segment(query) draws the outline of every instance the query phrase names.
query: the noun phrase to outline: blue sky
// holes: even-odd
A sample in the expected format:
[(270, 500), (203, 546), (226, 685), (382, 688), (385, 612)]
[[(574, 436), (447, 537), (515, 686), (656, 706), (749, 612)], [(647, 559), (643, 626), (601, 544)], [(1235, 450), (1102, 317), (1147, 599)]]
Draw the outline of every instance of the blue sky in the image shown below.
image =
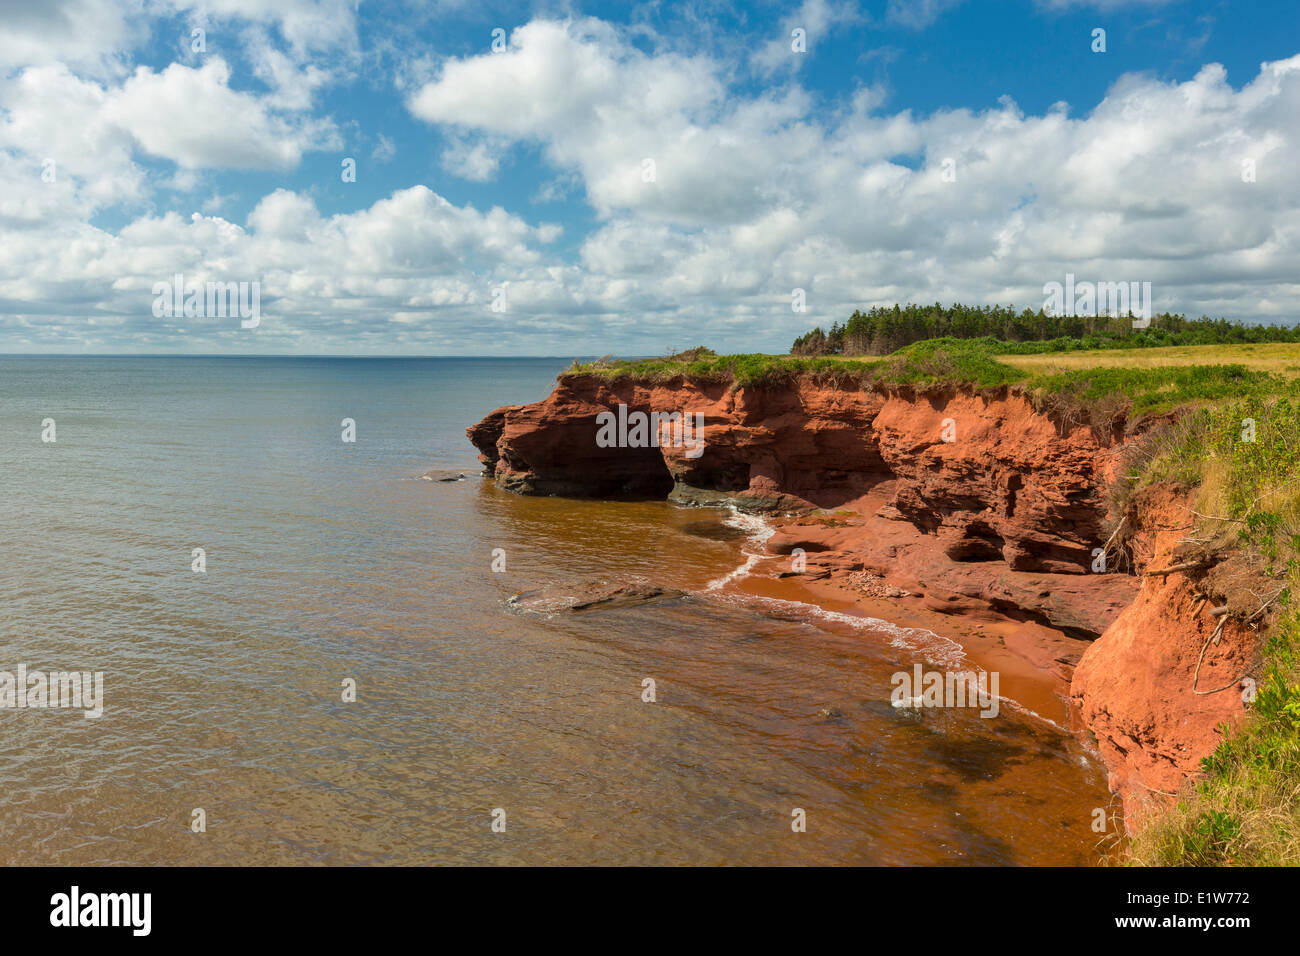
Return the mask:
[[(1293, 323), (1300, 262), (1300, 188), (1294, 178), (1300, 121), (1300, 20), (1290, 3), (887, 0), (875, 2), (559, 4), (144, 0), (132, 5), (63, 0), (46, 6), (0, 5), (0, 173), (10, 187), (0, 199), (0, 352), (379, 354), (657, 354), (702, 343), (720, 350), (784, 351), (795, 334), (871, 305), (913, 300), (1042, 305), (1042, 286), (1070, 274), (1097, 281), (1152, 281), (1156, 309)], [(155, 288), (179, 272), (188, 281), (257, 283), (261, 315), (251, 329), (225, 316), (157, 314)], [(807, 311), (791, 309), (793, 289), (804, 289)], [(356, 161), (355, 182), (340, 177), (344, 160)], [(803, 30), (806, 51), (792, 50), (793, 30)], [(1096, 28), (1105, 29), (1105, 52), (1093, 51)]]

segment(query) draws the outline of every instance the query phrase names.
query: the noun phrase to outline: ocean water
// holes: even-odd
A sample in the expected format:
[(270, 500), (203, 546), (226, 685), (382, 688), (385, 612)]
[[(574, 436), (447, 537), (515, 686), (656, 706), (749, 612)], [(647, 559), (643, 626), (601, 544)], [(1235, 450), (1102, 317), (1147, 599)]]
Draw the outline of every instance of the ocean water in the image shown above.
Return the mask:
[[(889, 706), (890, 673), (953, 654), (952, 642), (752, 594), (739, 587), (764, 531), (752, 518), (655, 502), (600, 502), (511, 496), (481, 478), (463, 430), (496, 406), (543, 398), (566, 360), (1, 357), (0, 370), (0, 670), (103, 672), (103, 715), (91, 720), (78, 709), (0, 709), (0, 863), (54, 864), (1016, 864), (1096, 862), (1091, 810), (1110, 804), (1101, 769), (1060, 727), (1008, 706), (995, 721), (968, 710), (903, 711)], [(653, 581), (690, 592), (678, 603), (579, 615), (518, 612), (505, 602), (516, 591), (590, 581)], [(462, 467), (472, 478), (450, 484), (418, 479), (425, 470)], [(356, 442), (342, 442), (343, 418), (355, 421)], [(806, 812), (806, 833), (791, 830), (794, 809)], [(191, 570), (194, 548), (205, 549), (206, 571)], [(656, 702), (642, 702), (644, 679), (655, 680)], [(44, 420), (54, 419), (57, 441), (42, 442)], [(506, 571), (492, 571), (495, 548), (504, 551)]]

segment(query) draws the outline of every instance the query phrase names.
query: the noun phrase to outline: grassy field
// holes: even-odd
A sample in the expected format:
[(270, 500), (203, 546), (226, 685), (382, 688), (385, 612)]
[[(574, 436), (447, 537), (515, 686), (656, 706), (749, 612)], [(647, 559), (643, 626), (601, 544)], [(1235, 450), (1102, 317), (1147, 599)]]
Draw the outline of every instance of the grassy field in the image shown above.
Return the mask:
[(1121, 350), (1101, 350), (1029, 355), (999, 355), (999, 361), (1038, 375), (1107, 367), (1132, 368), (1154, 368), (1207, 365), (1240, 365), (1253, 370), (1267, 372), (1290, 378), (1300, 377), (1300, 343), (1271, 343), (1262, 344), (1188, 346)]
[(1300, 343), (1235, 344), (1091, 350), (1016, 354), (1006, 351), (1017, 346), (985, 340), (934, 339), (911, 345), (889, 356), (841, 356), (802, 357), (758, 353), (719, 356), (702, 349), (673, 356), (626, 361), (610, 359), (574, 365), (570, 372), (664, 380), (684, 373), (687, 377), (732, 379), (739, 384), (773, 382), (790, 375), (807, 374), (834, 379), (859, 376), (889, 382), (952, 378), (984, 386), (1070, 378), (1092, 370), (1165, 370), (1227, 365), (1286, 379), (1300, 378)]

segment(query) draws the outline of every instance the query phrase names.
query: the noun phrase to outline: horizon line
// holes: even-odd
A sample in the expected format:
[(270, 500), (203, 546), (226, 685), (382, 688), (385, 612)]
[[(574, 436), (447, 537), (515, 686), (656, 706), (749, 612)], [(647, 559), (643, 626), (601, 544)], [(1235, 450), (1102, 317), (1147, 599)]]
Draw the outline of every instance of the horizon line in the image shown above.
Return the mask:
[(326, 358), (349, 359), (555, 359), (569, 361), (584, 356), (560, 355), (419, 354), (345, 354), (323, 353), (310, 354), (298, 353), (172, 353), (132, 352), (110, 353), (54, 352), (0, 352), (0, 358), (230, 358)]

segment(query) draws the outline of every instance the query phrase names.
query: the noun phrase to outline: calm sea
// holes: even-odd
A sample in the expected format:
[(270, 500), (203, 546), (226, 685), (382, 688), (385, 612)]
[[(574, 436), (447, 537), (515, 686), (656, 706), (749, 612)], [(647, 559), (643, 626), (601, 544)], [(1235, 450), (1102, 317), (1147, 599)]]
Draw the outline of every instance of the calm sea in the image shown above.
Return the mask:
[[(583, 502), (512, 496), (477, 478), (452, 484), (418, 480), (427, 469), (478, 469), (463, 430), (498, 405), (542, 399), (567, 360), (0, 357), (0, 668), (103, 672), (103, 716), (93, 720), (72, 709), (0, 709), (0, 864), (681, 863), (1086, 863), (1096, 859), (1089, 812), (1109, 802), (1100, 768), (1059, 727), (1009, 709), (990, 721), (971, 711), (897, 711), (888, 704), (891, 672), (935, 660), (937, 644), (715, 586), (743, 563), (757, 525), (727, 513), (652, 503)], [(504, 600), (521, 589), (594, 579), (653, 581), (693, 592), (683, 603), (576, 616), (514, 612)], [(806, 811), (807, 832), (792, 832), (792, 809)], [(655, 679), (657, 702), (642, 702), (643, 679)], [(342, 442), (343, 418), (355, 421), (356, 442)], [(493, 549), (505, 550), (506, 572), (492, 572)], [(56, 442), (42, 442), (43, 420), (54, 419)], [(194, 548), (204, 549), (206, 572), (192, 571)], [(492, 831), (493, 811), (504, 810), (505, 832)]]

